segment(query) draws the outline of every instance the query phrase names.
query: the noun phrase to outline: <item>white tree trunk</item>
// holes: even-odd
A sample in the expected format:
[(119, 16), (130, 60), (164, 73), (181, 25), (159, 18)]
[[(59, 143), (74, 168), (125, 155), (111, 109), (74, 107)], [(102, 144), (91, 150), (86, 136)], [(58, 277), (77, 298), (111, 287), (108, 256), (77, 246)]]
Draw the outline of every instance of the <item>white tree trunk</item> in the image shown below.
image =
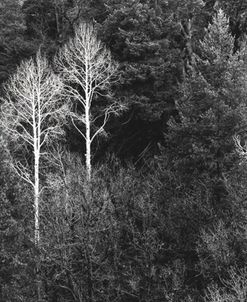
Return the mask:
[(90, 127), (91, 129), (90, 120), (90, 106), (91, 108), (90, 100), (90, 96), (91, 92), (90, 85), (89, 80), (90, 82), (89, 75), (89, 63), (87, 55), (86, 56), (85, 63), (86, 61), (85, 68), (85, 116), (86, 136), (86, 163), (87, 179), (89, 183), (91, 180), (91, 138)]
[(35, 159), (35, 167), (34, 191), (34, 205), (35, 223), (34, 236), (35, 240), (35, 244), (38, 248), (40, 239), (39, 220), (39, 154), (38, 150), (35, 150), (35, 155), (34, 153)]
[[(84, 139), (86, 146), (85, 157), (87, 180), (90, 184), (92, 175), (92, 156), (91, 145), (97, 135), (104, 131), (104, 128), (110, 114), (112, 113), (116, 113), (116, 106), (112, 104), (108, 106), (102, 115), (101, 114), (94, 116), (91, 106), (91, 104), (98, 92), (102, 97), (105, 91), (105, 96), (110, 95), (107, 91), (111, 83), (111, 78), (116, 71), (117, 67), (112, 61), (110, 52), (105, 47), (98, 39), (96, 28), (92, 25), (82, 22), (75, 32), (75, 37), (62, 48), (55, 60), (55, 63), (61, 71), (63, 78), (66, 83), (66, 90), (69, 95), (80, 104), (84, 111), (85, 112), (71, 112), (72, 122)], [(78, 121), (84, 125), (86, 131), (81, 131), (73, 121)], [(96, 120), (100, 121), (101, 116), (103, 118), (103, 122), (99, 128), (96, 124), (93, 130), (91, 125), (94, 124)], [(79, 89), (75, 88), (70, 84), (75, 84), (75, 82)]]
[(85, 111), (86, 129), (86, 163), (87, 179), (90, 183), (91, 177), (91, 145), (90, 128), (90, 108), (88, 107), (87, 106)]
[(40, 146), (40, 99), (38, 95), (37, 104), (37, 108), (35, 102), (33, 104), (33, 141), (34, 163), (34, 218), (35, 222), (34, 231), (34, 240), (36, 247), (39, 247), (40, 234), (39, 227), (39, 168)]
[[(39, 250), (40, 244), (40, 231), (39, 208), (40, 199), (39, 176), (39, 171), (40, 149), (40, 133), (41, 129), (40, 120), (40, 100), (38, 99), (38, 112), (37, 121), (35, 116), (33, 116), (33, 123), (34, 145), (33, 143), (34, 151), (34, 217), (35, 222), (34, 231), (34, 240), (36, 248)], [(37, 255), (36, 262), (36, 275), (37, 281), (36, 279), (37, 287), (37, 294), (38, 302), (42, 301), (41, 296), (42, 298), (41, 289), (42, 285), (40, 277), (40, 259), (39, 255)]]
[[(47, 58), (42, 58), (41, 54), (39, 51), (36, 57), (22, 63), (5, 87), (5, 99), (1, 107), (2, 113), (0, 121), (0, 125), (13, 141), (31, 147), (33, 152), (34, 162), (32, 169), (30, 169), (29, 165), (25, 166), (22, 162), (13, 160), (13, 166), (17, 174), (25, 181), (32, 186), (33, 194), (34, 228), (33, 230), (35, 250), (40, 250), (40, 203), (41, 195), (39, 174), (41, 153), (41, 148), (46, 144), (54, 137), (63, 133), (61, 127), (67, 109), (67, 105), (61, 105), (59, 101), (63, 85), (61, 79), (51, 71)], [(38, 251), (36, 258), (36, 269), (37, 285), (38, 301), (41, 301), (41, 293), (40, 262), (40, 256)], [(49, 122), (52, 116), (52, 123)]]

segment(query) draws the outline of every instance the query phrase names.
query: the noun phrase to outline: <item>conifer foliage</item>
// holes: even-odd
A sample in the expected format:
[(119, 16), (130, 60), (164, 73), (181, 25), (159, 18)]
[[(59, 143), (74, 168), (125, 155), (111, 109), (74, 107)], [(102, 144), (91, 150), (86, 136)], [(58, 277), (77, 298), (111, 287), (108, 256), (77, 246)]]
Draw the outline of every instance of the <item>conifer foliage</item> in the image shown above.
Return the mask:
[(178, 168), (195, 175), (202, 175), (204, 172), (212, 178), (221, 178), (223, 173), (227, 173), (234, 165), (234, 161), (233, 157), (234, 149), (233, 135), (245, 129), (247, 125), (246, 114), (247, 105), (246, 102), (246, 74), (246, 48), (244, 43), (239, 51), (234, 52), (234, 37), (230, 34), (229, 20), (221, 9), (213, 19), (213, 20), (206, 30), (204, 38), (200, 43), (198, 52), (192, 74), (187, 76), (185, 81), (181, 86), (180, 97), (176, 104), (179, 112), (180, 120), (179, 122), (170, 121), (170, 125), (168, 137), (169, 143), (177, 150), (174, 159)]

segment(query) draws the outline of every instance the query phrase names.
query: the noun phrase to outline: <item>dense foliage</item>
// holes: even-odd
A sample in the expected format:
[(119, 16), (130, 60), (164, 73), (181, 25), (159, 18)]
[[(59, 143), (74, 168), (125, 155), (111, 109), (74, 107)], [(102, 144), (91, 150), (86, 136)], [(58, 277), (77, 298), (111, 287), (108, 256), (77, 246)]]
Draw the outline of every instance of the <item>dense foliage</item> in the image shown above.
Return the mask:
[[(4, 82), (13, 79), (20, 62), (35, 55), (46, 56), (53, 74), (63, 79), (55, 59), (58, 52), (74, 35), (75, 29), (83, 21), (94, 25), (99, 38), (111, 52), (112, 60), (118, 63), (118, 73), (113, 80), (109, 91), (100, 90), (92, 106), (93, 112), (100, 117), (95, 121), (97, 128), (102, 122), (102, 108), (110, 102), (121, 103), (124, 109), (118, 115), (110, 115), (105, 127), (92, 145), (92, 178), (88, 181), (84, 158), (85, 144), (70, 118), (64, 112), (62, 136), (43, 147), (40, 168), (40, 181), (42, 189), (40, 196), (40, 245), (34, 243), (34, 215), (32, 189), (14, 166), (17, 157), (32, 172), (34, 157), (29, 147), (9, 137), (0, 121), (0, 301), (51, 302), (128, 302), (195, 302), (199, 301), (218, 302), (245, 302), (247, 298), (247, 240), (246, 236), (247, 218), (246, 198), (247, 190), (247, 179), (244, 143), (247, 131), (247, 85), (246, 2), (225, 0), (89, 0), (25, 0), (2, 0), (0, 4), (0, 69), (1, 103), (6, 104), (6, 92), (10, 96), (14, 91), (6, 91), (9, 86)], [(77, 84), (66, 83), (59, 97), (59, 106), (67, 103), (71, 91), (83, 94)], [(29, 124), (22, 121), (16, 130), (21, 135)], [(1, 106), (1, 121), (8, 119), (6, 106)], [(53, 127), (55, 122), (46, 110), (45, 117)], [(12, 98), (14, 109), (18, 108), (20, 100)], [(18, 81), (14, 87), (18, 90)], [(75, 106), (79, 112), (83, 109)]]

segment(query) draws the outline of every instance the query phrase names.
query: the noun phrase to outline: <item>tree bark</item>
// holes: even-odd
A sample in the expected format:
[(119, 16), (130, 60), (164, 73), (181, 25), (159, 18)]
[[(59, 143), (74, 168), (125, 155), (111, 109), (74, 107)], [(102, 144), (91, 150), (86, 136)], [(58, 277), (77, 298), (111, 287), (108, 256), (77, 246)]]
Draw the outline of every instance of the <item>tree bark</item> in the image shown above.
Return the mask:
[(35, 178), (34, 193), (35, 199), (34, 203), (35, 215), (35, 228), (34, 233), (35, 241), (35, 246), (38, 247), (39, 245), (40, 238), (39, 223), (39, 161), (37, 153), (35, 156)]
[(90, 128), (90, 112), (89, 106), (86, 106), (85, 114), (86, 124), (86, 163), (87, 177), (87, 181), (90, 182), (91, 180), (91, 145)]
[(90, 97), (90, 93), (89, 74), (89, 64), (88, 59), (86, 56), (85, 73), (85, 113), (86, 133), (86, 162), (87, 180), (89, 184), (91, 180), (91, 139), (90, 126), (91, 128), (90, 121)]

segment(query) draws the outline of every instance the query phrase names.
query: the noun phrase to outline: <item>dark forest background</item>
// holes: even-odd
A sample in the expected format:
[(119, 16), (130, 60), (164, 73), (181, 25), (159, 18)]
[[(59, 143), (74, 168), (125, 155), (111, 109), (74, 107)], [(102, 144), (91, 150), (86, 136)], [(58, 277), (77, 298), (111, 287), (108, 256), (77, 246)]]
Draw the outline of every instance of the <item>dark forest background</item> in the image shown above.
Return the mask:
[[(93, 172), (90, 217), (87, 217), (81, 205), (87, 193), (84, 162), (85, 143), (72, 124), (66, 124), (64, 137), (59, 143), (59, 157), (64, 171), (47, 162), (40, 178), (45, 187), (41, 204), (41, 246), (38, 251), (33, 242), (33, 214), (31, 189), (12, 171), (8, 140), (0, 132), (0, 302), (36, 302), (35, 258), (41, 259), (40, 276), (42, 283), (42, 301), (57, 302), (114, 302), (175, 302), (179, 301), (242, 302), (247, 301), (247, 173), (244, 144), (247, 132), (247, 2), (243, 0), (59, 0), (0, 0), (0, 83), (4, 84), (22, 61), (35, 55), (40, 48), (51, 62), (58, 49), (72, 37), (76, 26), (81, 20), (95, 24), (99, 38), (111, 51), (113, 57), (119, 64), (119, 80), (112, 85), (113, 99), (125, 104), (126, 109), (120, 115), (111, 117), (105, 129), (107, 134), (98, 138), (93, 145)], [(23, 156), (28, 156), (28, 149)]]

